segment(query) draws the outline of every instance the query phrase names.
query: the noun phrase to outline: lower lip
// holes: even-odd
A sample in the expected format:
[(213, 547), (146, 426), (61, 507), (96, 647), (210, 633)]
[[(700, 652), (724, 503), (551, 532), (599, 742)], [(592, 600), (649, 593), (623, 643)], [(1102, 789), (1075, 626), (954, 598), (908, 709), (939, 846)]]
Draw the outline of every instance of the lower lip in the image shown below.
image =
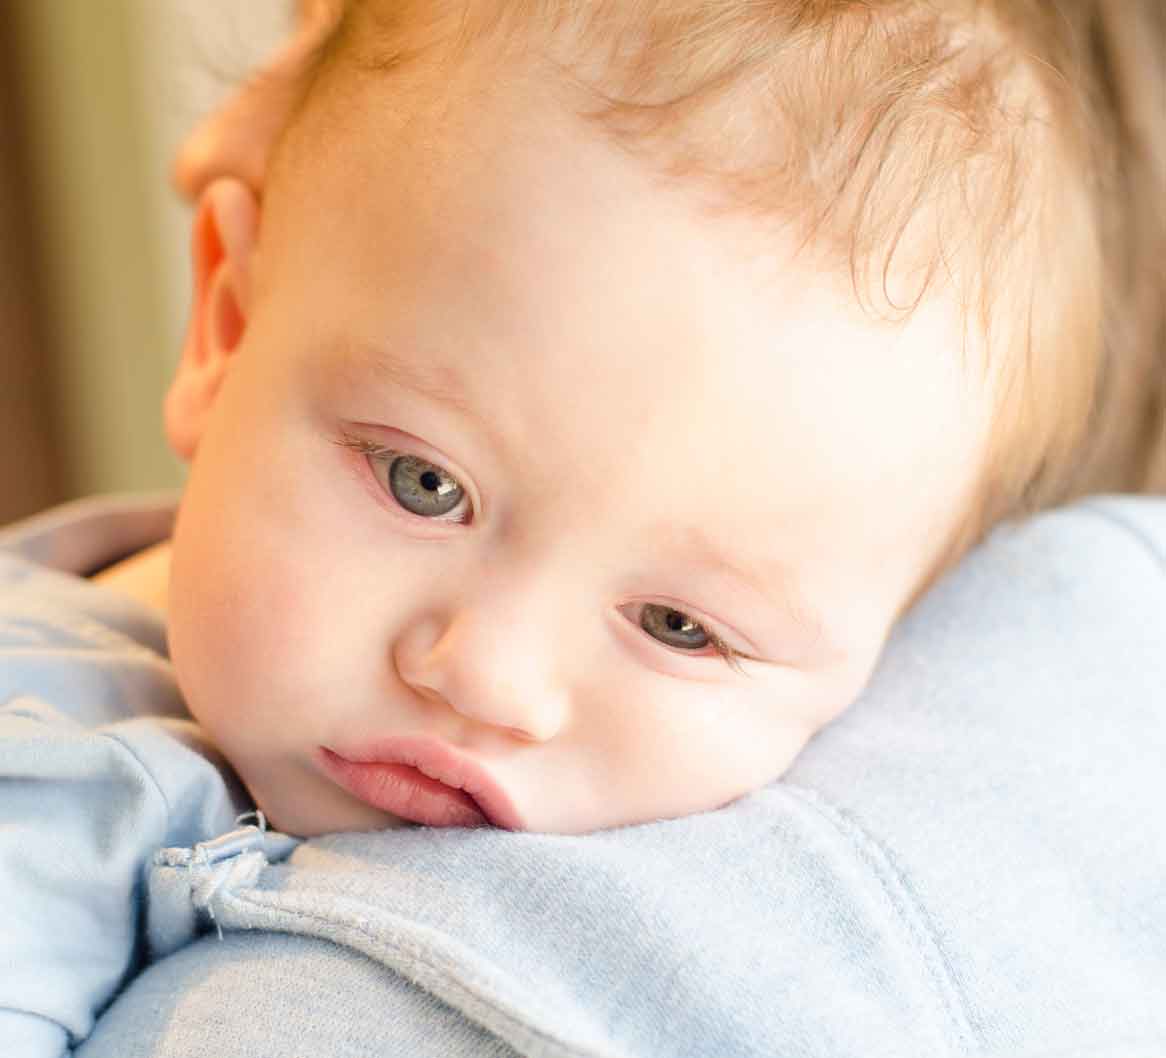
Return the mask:
[(319, 757), (334, 780), (358, 799), (382, 811), (409, 821), (433, 827), (485, 827), (489, 822), (470, 795), (425, 775), (411, 765), (399, 764), (352, 762), (324, 748)]

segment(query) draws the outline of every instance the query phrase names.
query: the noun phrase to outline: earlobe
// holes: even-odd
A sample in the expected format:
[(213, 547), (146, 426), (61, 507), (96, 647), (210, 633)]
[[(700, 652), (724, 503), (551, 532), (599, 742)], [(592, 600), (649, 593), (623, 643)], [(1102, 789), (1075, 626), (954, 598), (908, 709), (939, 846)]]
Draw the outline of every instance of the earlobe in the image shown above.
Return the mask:
[(165, 402), (166, 433), (172, 448), (183, 460), (189, 460), (197, 448), (221, 384), (246, 329), (250, 296), (251, 271), (259, 219), (258, 205), (251, 190), (239, 180), (225, 178), (212, 182), (200, 196), (192, 228), (193, 304), (178, 368)]

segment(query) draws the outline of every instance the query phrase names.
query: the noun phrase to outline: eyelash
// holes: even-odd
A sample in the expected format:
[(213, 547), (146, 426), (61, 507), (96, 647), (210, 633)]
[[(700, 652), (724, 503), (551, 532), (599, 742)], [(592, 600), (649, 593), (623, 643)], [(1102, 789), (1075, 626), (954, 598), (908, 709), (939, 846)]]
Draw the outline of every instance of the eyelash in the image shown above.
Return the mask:
[(740, 663), (741, 659), (747, 659), (749, 656), (735, 650), (713, 631), (701, 626), (717, 654), (724, 660), (733, 671), (741, 675), (746, 675)]
[[(342, 447), (356, 451), (368, 458), (387, 455), (393, 453), (406, 454), (397, 449), (364, 438), (356, 437), (345, 433), (336, 439), (335, 443)], [(733, 671), (741, 675), (746, 675), (740, 664), (741, 659), (753, 660), (750, 656), (734, 649), (713, 631), (696, 621), (700, 625), (717, 655), (723, 659)], [(684, 611), (677, 612), (690, 616)]]

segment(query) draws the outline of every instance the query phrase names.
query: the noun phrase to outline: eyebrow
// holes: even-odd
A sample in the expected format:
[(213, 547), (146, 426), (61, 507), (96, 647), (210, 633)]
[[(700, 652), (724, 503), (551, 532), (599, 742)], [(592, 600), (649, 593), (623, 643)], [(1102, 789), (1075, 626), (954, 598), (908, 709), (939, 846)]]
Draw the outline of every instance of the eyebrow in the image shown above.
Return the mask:
[(481, 414), (468, 397), (466, 388), (455, 370), (401, 355), (386, 347), (351, 339), (342, 342), (341, 350), (345, 358), (345, 365), (358, 385), (363, 383), (366, 372), (371, 372), (393, 386), (405, 390), (434, 404), (449, 408), (474, 424), (491, 442), (497, 451), (506, 451), (504, 439), (490, 420)]
[(373, 372), (398, 387), (406, 389), (435, 403), (450, 405), (463, 414), (477, 416), (465, 394), (465, 390), (457, 373), (451, 369), (405, 357), (388, 348), (358, 341), (347, 340), (341, 346), (348, 367)]
[[(779, 560), (770, 559), (756, 560), (748, 566), (735, 560), (719, 547), (704, 530), (694, 526), (678, 527), (671, 523), (660, 522), (649, 527), (649, 533), (658, 534), (658, 539), (674, 541), (669, 550), (688, 561), (697, 563), (737, 580), (749, 587), (775, 609), (789, 614), (797, 624), (809, 634), (812, 642), (829, 650), (833, 649), (826, 633), (826, 623), (820, 611), (813, 606), (794, 582), (786, 565)], [(772, 587), (779, 584), (776, 595)]]

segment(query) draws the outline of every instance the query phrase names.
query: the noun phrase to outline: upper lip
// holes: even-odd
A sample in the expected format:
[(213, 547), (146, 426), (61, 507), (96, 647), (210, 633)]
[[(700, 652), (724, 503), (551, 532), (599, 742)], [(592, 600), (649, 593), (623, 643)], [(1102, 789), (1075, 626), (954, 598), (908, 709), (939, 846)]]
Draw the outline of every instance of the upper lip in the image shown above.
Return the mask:
[(442, 740), (429, 736), (408, 735), (386, 737), (356, 746), (342, 745), (324, 747), (351, 763), (402, 764), (412, 766), (424, 774), (453, 788), (462, 790), (474, 800), (483, 814), (492, 825), (509, 830), (524, 830), (521, 817), (508, 794), (483, 766)]

